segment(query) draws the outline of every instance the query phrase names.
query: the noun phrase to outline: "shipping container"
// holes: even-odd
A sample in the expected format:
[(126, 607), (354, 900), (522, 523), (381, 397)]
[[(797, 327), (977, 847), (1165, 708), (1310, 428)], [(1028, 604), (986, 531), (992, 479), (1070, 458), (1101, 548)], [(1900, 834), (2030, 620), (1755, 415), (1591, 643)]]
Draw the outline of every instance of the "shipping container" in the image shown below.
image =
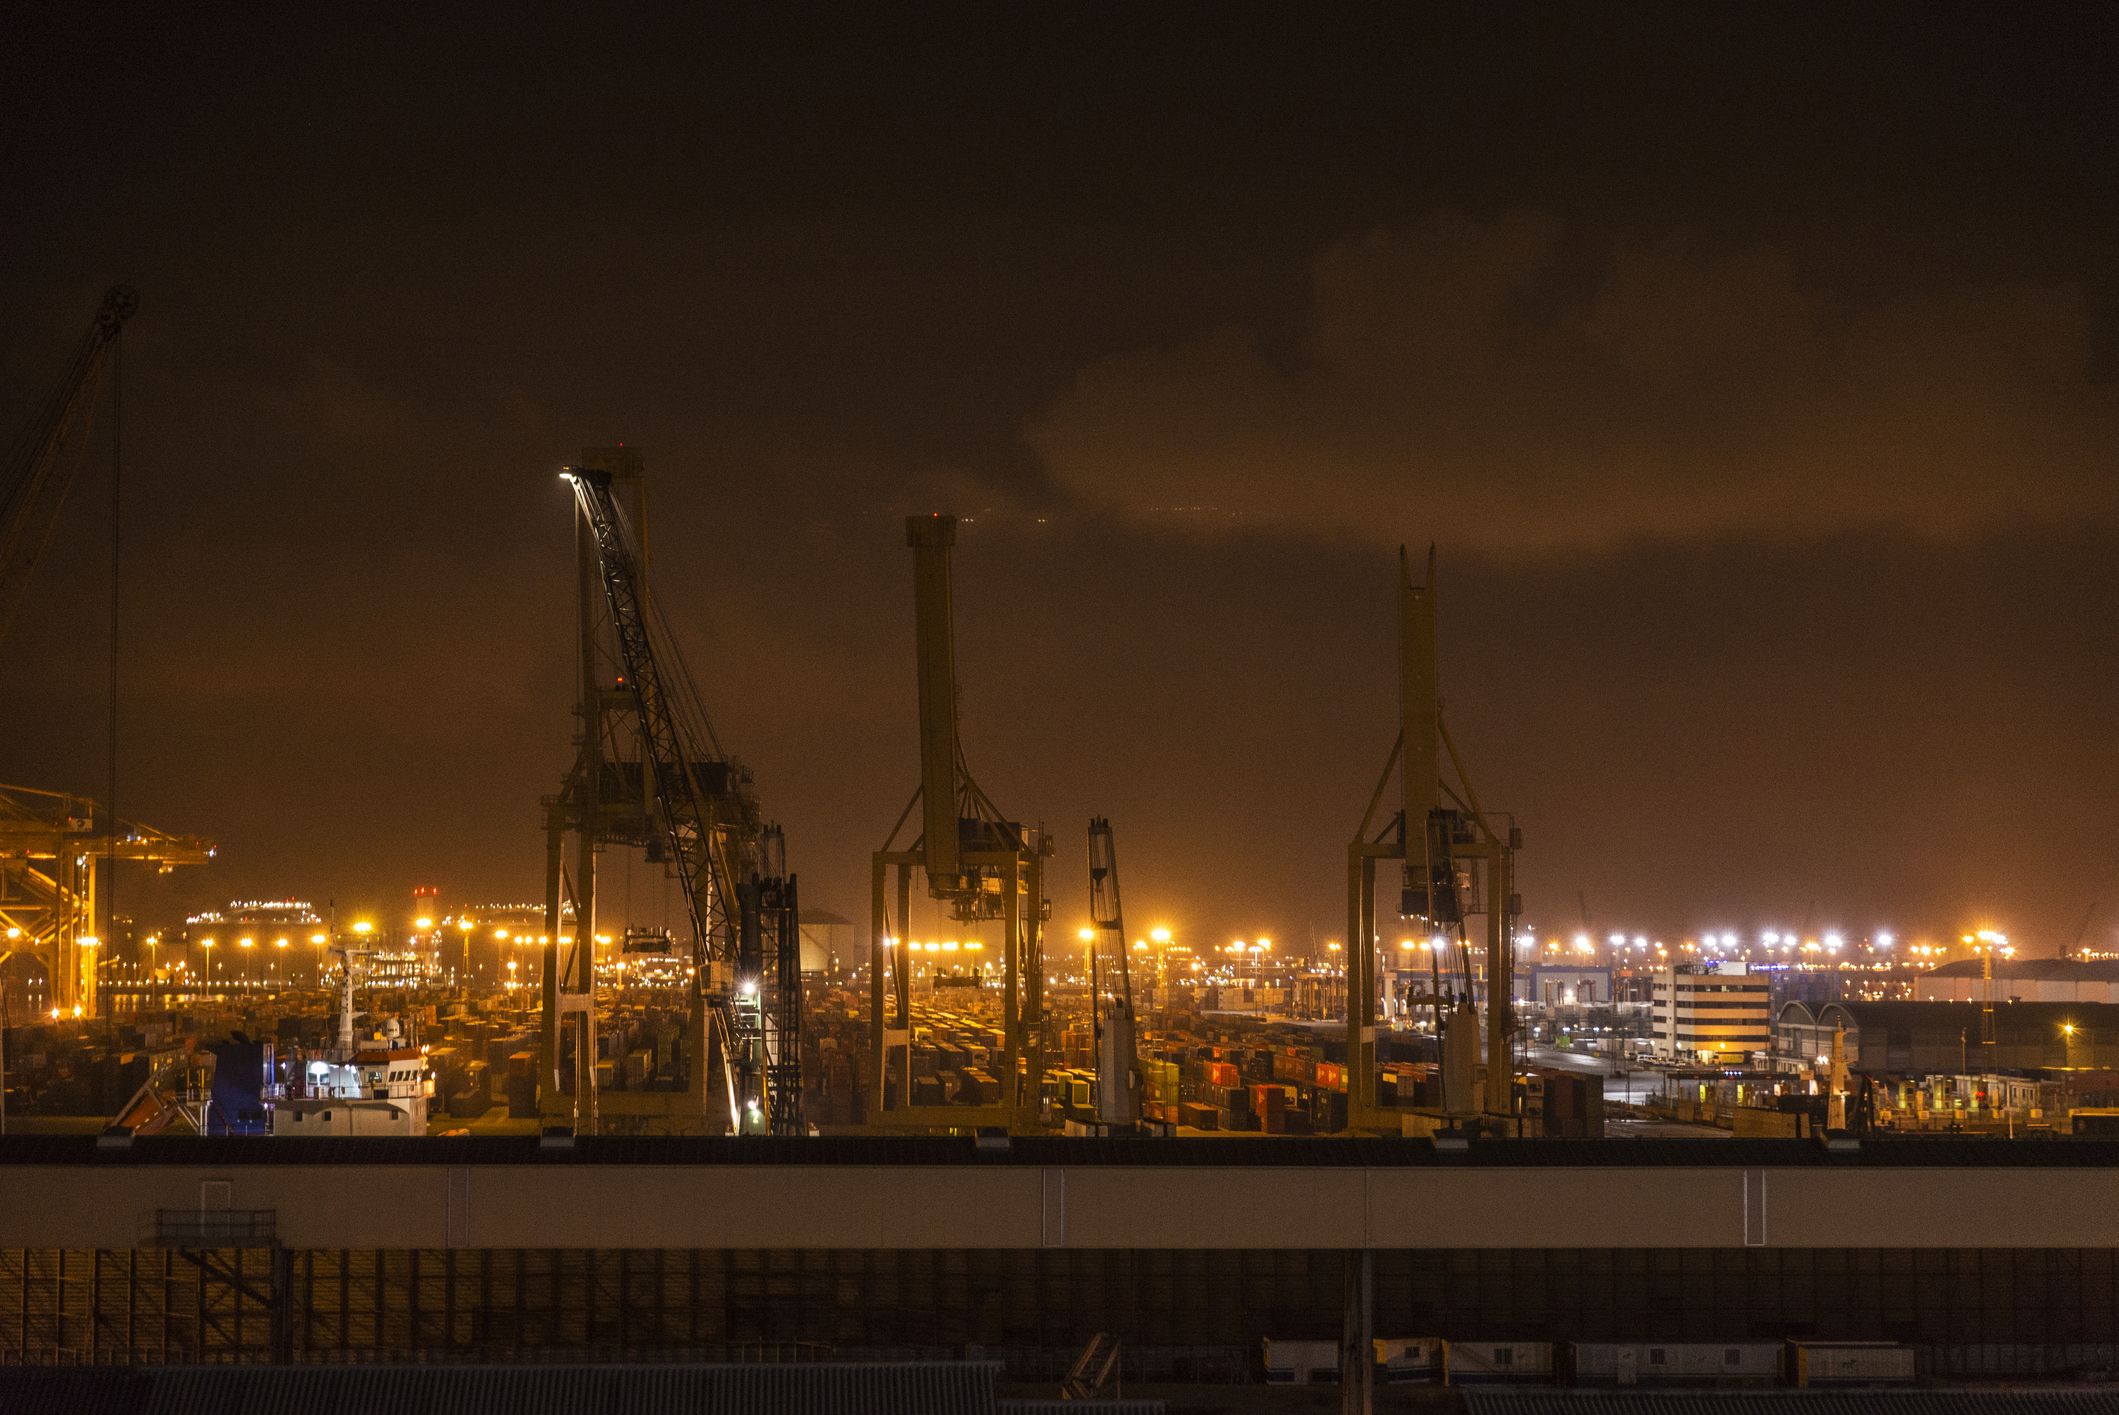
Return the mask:
[(1444, 1371), (1444, 1342), (1437, 1338), (1374, 1339), (1374, 1362), (1378, 1370), (1378, 1379), (1387, 1384), (1421, 1383), (1440, 1379)]
[(1727, 1383), (1772, 1384), (1778, 1380), (1781, 1369), (1782, 1346), (1774, 1342), (1740, 1343), (1574, 1343), (1571, 1349), (1572, 1378), (1582, 1384)]
[(1452, 1384), (1503, 1382), (1547, 1382), (1553, 1376), (1553, 1349), (1551, 1344), (1534, 1342), (1448, 1341), (1445, 1347), (1445, 1380)]
[(1911, 1383), (1915, 1378), (1915, 1353), (1911, 1347), (1889, 1343), (1792, 1342), (1792, 1372), (1797, 1386), (1896, 1384)]
[(1339, 1381), (1339, 1344), (1333, 1341), (1311, 1340), (1281, 1340), (1268, 1338), (1263, 1341), (1265, 1379), (1268, 1384), (1293, 1385), (1335, 1384)]
[(1205, 1130), (1214, 1130), (1218, 1128), (1218, 1113), (1214, 1107), (1195, 1103), (1184, 1103), (1179, 1106), (1179, 1123), (1185, 1126)]

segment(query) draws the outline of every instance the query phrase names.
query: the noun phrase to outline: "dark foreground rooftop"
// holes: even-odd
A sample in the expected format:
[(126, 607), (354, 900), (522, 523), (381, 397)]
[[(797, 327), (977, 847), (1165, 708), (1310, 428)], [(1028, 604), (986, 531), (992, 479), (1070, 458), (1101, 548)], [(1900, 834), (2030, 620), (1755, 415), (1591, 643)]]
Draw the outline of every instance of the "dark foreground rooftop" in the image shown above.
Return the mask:
[[(1016, 1415), (1019, 1405), (995, 1397), (999, 1362), (795, 1363), (791, 1364), (471, 1366), (192, 1366), (73, 1369), (0, 1368), (0, 1408), (15, 1415), (440, 1415), (759, 1415)], [(1095, 1405), (1100, 1415), (1159, 1415), (1161, 1403), (1136, 1401)]]
[(2015, 1390), (1993, 1389), (1934, 1391), (1854, 1389), (1840, 1391), (1656, 1392), (1525, 1390), (1464, 1392), (1468, 1415), (2119, 1415), (2119, 1394), (2109, 1390)]

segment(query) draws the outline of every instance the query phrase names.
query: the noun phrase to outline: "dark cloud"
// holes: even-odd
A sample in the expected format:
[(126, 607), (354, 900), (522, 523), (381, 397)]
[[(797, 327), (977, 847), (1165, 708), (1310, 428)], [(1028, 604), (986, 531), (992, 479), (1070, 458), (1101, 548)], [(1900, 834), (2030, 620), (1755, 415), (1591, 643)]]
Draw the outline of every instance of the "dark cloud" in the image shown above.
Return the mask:
[(1404, 230), (1378, 232), (1330, 247), (1315, 260), (1309, 318), (1290, 359), (1277, 359), (1242, 327), (1096, 361), (1034, 425), (1029, 436), (1062, 486), (1091, 501), (1204, 528), (1240, 521), (1394, 540), (1409, 536), (1504, 553), (1726, 535), (1807, 536), (1874, 527), (1956, 539), (1998, 527), (2110, 524), (2119, 508), (2119, 386), (2094, 357), (2091, 316), (2081, 288), (2020, 284), (1930, 289), (1872, 302), (1836, 298), (1802, 279), (1788, 257), (1766, 246), (1711, 247), (1682, 232), (1618, 249), (1572, 288), (1555, 289), (1560, 227), (1532, 213), (1484, 223), (1446, 213)]
[[(1082, 821), (1117, 820), (1130, 908), (1202, 933), (1336, 933), (1343, 848), (1391, 735), (1390, 547), (1439, 539), (1449, 712), (1487, 798), (1522, 815), (1533, 916), (1567, 921), (1578, 890), (1614, 926), (1825, 920), (1942, 927), (1975, 910), (2059, 942), (2091, 898), (2117, 897), (2113, 511), (2112, 14), (1608, 9), (1124, 17), (1104, 26), (1063, 11), (948, 28), (787, 11), (457, 9), (394, 25), (104, 7), (25, 14), (0, 52), (10, 222), (0, 223), (0, 414), (25, 416), (113, 277), (144, 292), (127, 345), (126, 802), (141, 817), (223, 842), (215, 868), (135, 886), (150, 903), (291, 892), (388, 905), (421, 879), (463, 898), (539, 892), (538, 806), (571, 752), (571, 510), (552, 472), (583, 445), (626, 439), (649, 453), (660, 594), (726, 740), (754, 766), (814, 903), (864, 913), (867, 859), (914, 785), (910, 596), (900, 517), (941, 504), (968, 514), (960, 561), (966, 754), (1000, 804), (1057, 832), (1056, 916), (1080, 907)], [(0, 664), (0, 779), (93, 791), (102, 779), (106, 483), (92, 461)]]

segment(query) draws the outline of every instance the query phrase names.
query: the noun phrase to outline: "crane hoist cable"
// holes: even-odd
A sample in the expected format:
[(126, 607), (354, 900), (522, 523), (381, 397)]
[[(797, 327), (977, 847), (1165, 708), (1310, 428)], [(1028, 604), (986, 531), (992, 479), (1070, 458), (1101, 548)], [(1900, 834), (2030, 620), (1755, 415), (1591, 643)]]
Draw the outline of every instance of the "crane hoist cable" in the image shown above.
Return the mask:
[(117, 861), (120, 834), (118, 790), (119, 776), (119, 696), (121, 655), (123, 459), (122, 454), (123, 398), (122, 320), (110, 342), (112, 401), (110, 567), (107, 728), (107, 808), (110, 824), (101, 892), (107, 925), (105, 937), (115, 939), (117, 932)]

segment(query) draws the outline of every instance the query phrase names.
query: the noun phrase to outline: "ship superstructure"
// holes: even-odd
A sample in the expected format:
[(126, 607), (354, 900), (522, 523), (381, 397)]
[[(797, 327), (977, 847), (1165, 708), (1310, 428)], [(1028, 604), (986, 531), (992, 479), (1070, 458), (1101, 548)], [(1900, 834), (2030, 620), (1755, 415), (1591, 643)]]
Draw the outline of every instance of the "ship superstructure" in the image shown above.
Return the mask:
[(334, 949), (341, 957), (340, 1012), (334, 1043), (321, 1056), (295, 1057), (287, 1079), (269, 1089), (270, 1134), (279, 1135), (425, 1135), (431, 1087), (426, 1048), (393, 1017), (384, 1019), (379, 1028), (357, 1027), (356, 994), (361, 961), (369, 956), (365, 949)]

